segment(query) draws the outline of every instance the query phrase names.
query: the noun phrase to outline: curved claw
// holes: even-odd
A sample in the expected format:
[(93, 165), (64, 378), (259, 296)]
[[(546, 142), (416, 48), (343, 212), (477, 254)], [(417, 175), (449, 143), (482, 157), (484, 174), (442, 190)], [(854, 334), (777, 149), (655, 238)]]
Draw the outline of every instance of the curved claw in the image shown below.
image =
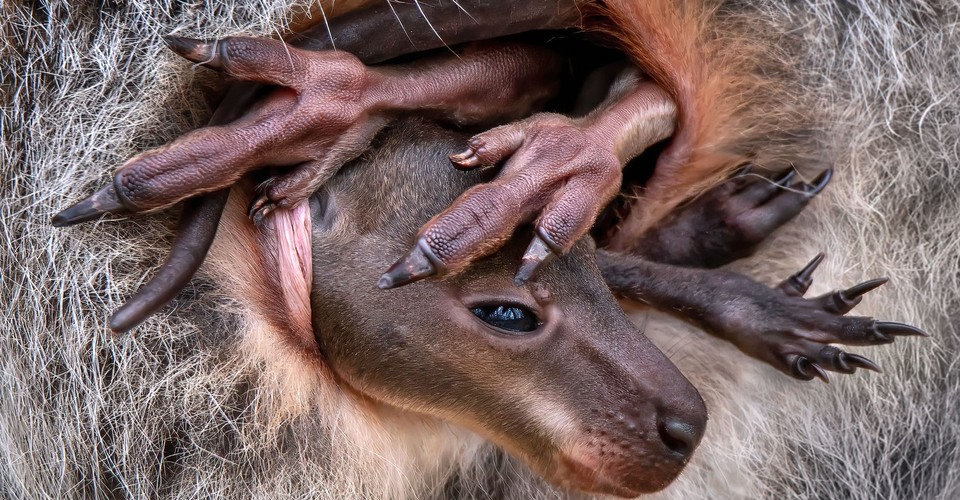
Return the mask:
[(884, 335), (905, 336), (914, 336), (929, 337), (929, 334), (922, 330), (913, 326), (898, 322), (882, 321), (877, 321), (874, 325), (874, 330), (879, 333)]
[(52, 218), (52, 225), (56, 227), (64, 227), (92, 220), (108, 213), (116, 215), (126, 214), (132, 211), (124, 205), (117, 193), (113, 183), (112, 183), (57, 214)]
[(797, 172), (792, 168), (774, 180), (774, 183), (780, 186), (784, 187), (788, 186), (791, 180), (795, 177)]
[(449, 155), (449, 159), (456, 168), (460, 170), (470, 170), (481, 166), (483, 164), (478, 156), (477, 156), (475, 151), (471, 148), (461, 153)]
[(828, 168), (814, 179), (811, 184), (804, 185), (803, 190), (806, 193), (812, 196), (820, 193), (827, 185), (831, 181), (833, 173), (833, 168)]
[(270, 201), (268, 196), (261, 194), (262, 195), (255, 196), (248, 209), (248, 218), (258, 227), (262, 227), (264, 219), (278, 207)]
[(406, 257), (402, 258), (392, 265), (382, 276), (378, 282), (378, 288), (385, 290), (407, 285), (438, 273), (438, 269), (443, 270), (437, 258), (433, 255), (425, 241), (421, 237), (413, 249)]
[(882, 277), (861, 283), (844, 290), (840, 290), (828, 295), (827, 302), (825, 309), (836, 314), (845, 314), (851, 310), (862, 301), (863, 295), (883, 285), (889, 281), (887, 277)]
[(819, 364), (810, 362), (810, 368), (814, 373), (814, 375), (825, 383), (829, 384), (830, 380), (827, 373)]
[(514, 284), (519, 287), (523, 285), (532, 278), (541, 265), (550, 260), (555, 255), (550, 246), (539, 234), (536, 234), (523, 255), (521, 265), (514, 279)]
[(778, 288), (789, 296), (802, 297), (809, 288), (812, 283), (812, 275), (825, 258), (825, 253), (821, 252), (815, 257), (799, 271), (792, 275), (781, 283)]
[(173, 35), (167, 35), (162, 38), (167, 46), (174, 52), (192, 62), (200, 64), (215, 70), (222, 70), (222, 65), (220, 59), (217, 55), (217, 42), (205, 42), (201, 40)]
[(247, 214), (249, 219), (256, 221), (256, 214), (260, 211), (262, 207), (268, 203), (269, 200), (266, 196), (260, 195), (254, 197), (249, 205)]
[(854, 354), (842, 352), (837, 360), (844, 366), (854, 368), (861, 368), (873, 371), (878, 373), (882, 373), (881, 368), (868, 358)]
[(803, 380), (810, 380), (814, 377), (809, 372), (808, 367), (810, 360), (803, 356), (797, 356), (791, 366), (791, 370), (794, 376)]
[(811, 380), (815, 377), (820, 379), (825, 383), (829, 383), (829, 377), (824, 369), (817, 364), (804, 356), (797, 356), (792, 367), (794, 375), (805, 380)]

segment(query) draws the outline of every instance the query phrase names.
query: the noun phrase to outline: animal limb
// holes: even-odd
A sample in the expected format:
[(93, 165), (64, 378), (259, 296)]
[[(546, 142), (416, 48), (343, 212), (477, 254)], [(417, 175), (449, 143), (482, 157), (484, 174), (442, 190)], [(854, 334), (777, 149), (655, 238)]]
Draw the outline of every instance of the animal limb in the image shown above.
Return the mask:
[(772, 232), (799, 214), (812, 198), (821, 192), (832, 179), (832, 169), (827, 169), (810, 182), (799, 181), (791, 184), (797, 172), (792, 168), (772, 180), (753, 174), (747, 166), (740, 174), (676, 209), (662, 220), (642, 234), (630, 252), (654, 262), (694, 268), (715, 268), (751, 255)]
[(867, 281), (847, 289), (808, 299), (802, 297), (812, 281), (811, 275), (824, 256), (819, 255), (811, 263), (776, 287), (769, 287), (740, 274), (728, 271), (686, 268), (651, 262), (635, 256), (599, 250), (596, 255), (604, 278), (614, 292), (630, 299), (643, 302), (697, 324), (709, 333), (733, 343), (746, 354), (798, 379), (809, 380), (815, 377), (828, 381), (826, 370), (850, 374), (857, 368), (879, 371), (879, 367), (868, 359), (843, 351), (829, 344), (874, 345), (890, 343), (898, 336), (927, 336), (921, 329), (901, 323), (876, 320), (868, 317), (844, 316), (862, 300), (863, 295), (887, 282), (885, 278)]
[[(408, 53), (536, 29), (557, 28), (576, 25), (577, 11), (574, 3), (543, 0), (522, 3), (505, 12), (497, 2), (470, 4), (473, 15), (466, 19), (458, 14), (463, 7), (458, 2), (442, 3), (431, 7), (431, 14), (438, 20), (432, 23), (426, 19), (419, 5), (396, 5), (380, 2), (308, 28), (290, 39), (291, 46), (312, 50), (328, 50), (335, 46), (354, 54), (367, 64), (382, 62)], [(153, 278), (112, 316), (110, 322), (114, 331), (121, 332), (133, 327), (171, 300), (196, 273), (212, 243), (228, 197), (228, 189), (203, 196), (184, 211), (178, 224), (178, 236), (173, 243), (171, 253)], [(239, 81), (229, 89), (210, 121), (210, 125), (222, 125), (237, 119), (250, 109), (256, 109), (258, 100), (269, 90), (269, 86)], [(121, 209), (116, 203), (116, 196), (108, 197), (98, 207), (103, 213)], [(375, 37), (383, 43), (367, 43)]]
[(583, 118), (572, 118), (550, 113), (540, 113), (518, 122), (498, 127), (470, 138), (467, 151), (449, 157), (457, 168), (468, 170), (503, 163), (502, 171), (492, 182), (472, 188), (422, 228), (412, 251), (388, 270), (381, 280), (381, 289), (401, 286), (440, 272), (455, 272), (500, 247), (520, 225), (539, 214), (535, 224), (536, 235), (524, 256), (516, 281), (519, 286), (527, 281), (552, 254), (563, 254), (590, 229), (599, 213), (616, 195), (621, 185), (623, 166), (651, 145), (668, 138), (674, 130), (676, 108), (668, 94), (656, 84), (642, 80), (633, 69), (614, 85), (609, 98), (597, 110)]
[(790, 183), (795, 176), (793, 169), (772, 180), (751, 175), (748, 167), (738, 175), (687, 204), (647, 232), (636, 242), (631, 255), (599, 250), (596, 258), (610, 290), (627, 298), (643, 302), (697, 324), (708, 332), (733, 343), (745, 353), (797, 378), (808, 380), (816, 377), (828, 382), (827, 370), (850, 374), (857, 368), (879, 371), (879, 367), (867, 358), (842, 351), (828, 344), (871, 345), (890, 343), (897, 335), (926, 335), (921, 330), (905, 324), (844, 316), (860, 303), (866, 293), (886, 283), (886, 278), (870, 280), (846, 289), (807, 300), (803, 296), (812, 283), (812, 275), (824, 258), (823, 253), (773, 289), (734, 272), (696, 268), (713, 268), (750, 255), (769, 234), (798, 214), (830, 181), (833, 170), (827, 169), (811, 182)]
[(548, 97), (560, 64), (546, 48), (497, 45), (466, 51), (459, 58), (449, 56), (417, 63), (402, 70), (366, 67), (353, 55), (337, 51), (313, 52), (291, 48), (276, 40), (231, 37), (214, 43), (171, 37), (167, 40), (173, 50), (187, 59), (247, 81), (256, 81), (280, 86), (255, 111), (230, 124), (195, 130), (160, 148), (138, 155), (123, 165), (115, 175), (113, 184), (55, 216), (54, 225), (69, 225), (101, 216), (105, 209), (115, 213), (142, 213), (166, 208), (184, 199), (228, 187), (249, 172), (267, 167), (297, 165), (292, 171), (272, 179), (250, 211), (256, 220), (278, 207), (290, 208), (309, 196), (342, 165), (359, 155), (395, 113), (416, 111), (442, 117), (461, 125), (529, 112), (527, 107)]

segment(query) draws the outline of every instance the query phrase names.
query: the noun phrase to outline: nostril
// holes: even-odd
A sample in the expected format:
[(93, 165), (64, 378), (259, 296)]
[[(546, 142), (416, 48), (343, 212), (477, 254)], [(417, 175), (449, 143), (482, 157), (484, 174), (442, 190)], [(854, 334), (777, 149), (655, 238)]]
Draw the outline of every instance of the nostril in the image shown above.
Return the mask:
[(689, 456), (698, 444), (701, 437), (701, 433), (696, 426), (676, 419), (668, 417), (659, 421), (657, 426), (660, 437), (666, 446), (671, 450), (681, 455), (685, 458)]

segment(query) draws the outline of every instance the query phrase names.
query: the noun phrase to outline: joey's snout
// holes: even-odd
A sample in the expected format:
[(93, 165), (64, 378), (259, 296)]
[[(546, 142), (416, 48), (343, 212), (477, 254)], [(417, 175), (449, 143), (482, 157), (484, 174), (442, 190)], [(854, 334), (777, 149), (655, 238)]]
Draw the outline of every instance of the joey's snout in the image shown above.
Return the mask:
[(704, 418), (700, 419), (699, 415), (686, 418), (682, 416), (668, 414), (658, 419), (657, 426), (658, 433), (665, 446), (684, 459), (688, 458), (699, 443), (705, 429), (705, 411)]
[[(652, 365), (645, 364), (650, 373), (637, 373), (613, 377), (607, 393), (594, 394), (593, 404), (586, 417), (581, 437), (562, 452), (560, 473), (567, 475), (564, 484), (575, 489), (629, 497), (660, 490), (677, 477), (691, 457), (705, 431), (707, 419), (706, 407), (698, 392), (666, 358), (657, 351), (662, 360)], [(597, 367), (602, 372), (611, 373), (610, 367)], [(657, 349), (644, 339), (650, 349)]]

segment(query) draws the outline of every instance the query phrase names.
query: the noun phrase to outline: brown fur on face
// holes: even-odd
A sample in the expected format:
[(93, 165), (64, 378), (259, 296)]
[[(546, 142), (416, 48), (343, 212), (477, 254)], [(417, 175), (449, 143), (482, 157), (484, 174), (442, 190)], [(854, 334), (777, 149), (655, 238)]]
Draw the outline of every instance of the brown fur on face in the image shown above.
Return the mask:
[[(520, 457), (551, 480), (573, 489), (631, 495), (664, 487), (679, 473), (692, 449), (676, 451), (676, 443), (664, 444), (663, 423), (682, 420), (701, 433), (706, 416), (701, 397), (670, 362), (628, 321), (601, 280), (589, 241), (580, 241), (570, 254), (548, 265), (538, 281), (520, 289), (513, 285), (513, 264), (524, 248), (516, 240), (503, 252), (454, 277), (387, 291), (376, 288), (379, 268), (404, 250), (411, 231), (471, 184), (487, 179), (488, 174), (463, 174), (448, 168), (445, 153), (461, 136), (415, 120), (399, 123), (367, 157), (350, 165), (311, 201), (313, 222), (313, 288), (311, 294), (316, 353), (302, 352), (303, 361), (324, 373), (317, 383), (337, 385), (347, 396), (442, 419), (477, 431)], [(543, 324), (530, 335), (516, 336), (493, 330), (471, 313), (470, 308), (490, 304), (520, 304), (534, 311)], [(252, 262), (236, 244), (237, 262)], [(291, 347), (300, 342), (276, 338)], [(426, 182), (436, 183), (434, 189), (421, 189)], [(268, 297), (254, 292), (247, 297)]]
[[(287, 325), (277, 324), (275, 332), (290, 332), (274, 339), (275, 350), (290, 352), (306, 370), (318, 374), (315, 382), (376, 407), (384, 405), (434, 417), (470, 428), (519, 456), (550, 480), (569, 488), (626, 495), (663, 488), (679, 473), (693, 449), (680, 449), (663, 434), (663, 426), (673, 420), (690, 424), (699, 437), (707, 416), (699, 395), (675, 368), (628, 320), (608, 291), (594, 263), (591, 242), (581, 240), (568, 255), (546, 266), (539, 280), (521, 289), (513, 285), (513, 263), (524, 250), (516, 240), (500, 253), (451, 278), (420, 283), (392, 291), (376, 289), (377, 273), (384, 263), (403, 251), (412, 230), (470, 185), (488, 178), (488, 174), (457, 172), (447, 166), (445, 151), (463, 137), (423, 122), (409, 121), (398, 124), (369, 155), (349, 166), (312, 199), (313, 255), (312, 293), (314, 347)], [(254, 279), (237, 292), (267, 317), (277, 318), (277, 297), (264, 291), (279, 288), (269, 282), (276, 267), (257, 239), (241, 240), (246, 219), (228, 216), (227, 224), (240, 224), (240, 231), (224, 227), (235, 241), (226, 247), (239, 265), (248, 265)], [(492, 329), (471, 313), (470, 308), (491, 304), (520, 304), (534, 312), (543, 324), (534, 332), (520, 337)], [(424, 190), (423, 184), (437, 182), (434, 189)]]

